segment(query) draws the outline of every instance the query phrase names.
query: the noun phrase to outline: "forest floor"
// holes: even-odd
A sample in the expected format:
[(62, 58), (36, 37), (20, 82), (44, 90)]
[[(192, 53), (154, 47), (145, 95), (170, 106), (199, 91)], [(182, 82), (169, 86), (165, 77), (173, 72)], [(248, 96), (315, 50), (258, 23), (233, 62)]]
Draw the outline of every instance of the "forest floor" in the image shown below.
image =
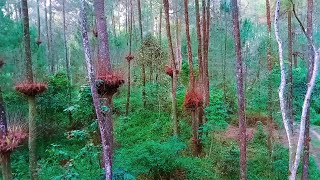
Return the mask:
[[(311, 141), (310, 146), (310, 155), (313, 156), (319, 169), (320, 169), (320, 127), (314, 126), (311, 125), (310, 132)], [(285, 145), (286, 146), (288, 146), (288, 143), (286, 133), (284, 129), (283, 129), (278, 132), (278, 137), (281, 143)], [(300, 124), (294, 124), (294, 142), (296, 143), (298, 142), (299, 134), (299, 130)]]
[[(313, 156), (320, 170), (320, 127), (316, 126), (311, 126), (310, 131), (311, 142), (310, 147), (310, 152), (311, 156)], [(286, 133), (284, 129), (274, 129), (273, 132), (274, 137), (276, 141), (278, 141), (282, 144), (287, 147), (288, 143)], [(228, 138), (231, 139), (238, 140), (238, 136), (239, 130), (237, 126), (233, 126), (231, 125), (223, 135)], [(295, 144), (298, 140), (299, 136), (299, 125), (301, 124), (295, 124), (294, 127), (294, 138)], [(252, 127), (248, 128), (247, 129), (247, 138), (248, 140), (252, 139), (255, 132), (256, 132), (256, 128), (250, 128)]]

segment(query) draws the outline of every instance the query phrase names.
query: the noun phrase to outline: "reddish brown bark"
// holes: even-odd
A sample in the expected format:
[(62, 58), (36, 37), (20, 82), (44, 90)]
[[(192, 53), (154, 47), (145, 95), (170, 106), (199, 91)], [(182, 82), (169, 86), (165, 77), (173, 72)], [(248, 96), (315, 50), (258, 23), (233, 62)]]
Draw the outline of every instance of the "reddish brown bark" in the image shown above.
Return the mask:
[(246, 180), (247, 170), (246, 149), (246, 130), (245, 109), (245, 99), (243, 83), (243, 66), (241, 50), (240, 28), (239, 25), (239, 13), (238, 4), (237, 0), (232, 0), (231, 3), (232, 10), (233, 26), (233, 31), (235, 50), (237, 60), (236, 67), (237, 85), (238, 107), (239, 130), (239, 134), (240, 144), (239, 142), (240, 150), (240, 179), (242, 180)]
[(98, 61), (99, 67), (98, 72), (99, 74), (99, 71), (103, 71), (106, 69), (108, 72), (111, 71), (112, 66), (111, 65), (110, 57), (109, 52), (109, 46), (107, 28), (105, 15), (104, 4), (104, 0), (95, 0), (94, 3), (94, 7), (95, 11), (96, 21), (98, 36), (99, 45), (98, 56)]
[(203, 74), (203, 69), (202, 52), (202, 41), (201, 30), (200, 15), (199, 4), (199, 0), (195, 0), (196, 17), (197, 36), (198, 44), (198, 60), (200, 81), (202, 82), (203, 76), (202, 78)]
[(172, 86), (172, 109), (173, 127), (174, 135), (178, 135), (178, 128), (177, 109), (176, 95), (177, 83), (177, 79), (176, 64), (174, 51), (172, 43), (171, 31), (170, 27), (169, 8), (169, 1), (167, 0), (163, 0), (163, 4), (165, 12), (166, 26), (168, 42), (169, 52), (171, 60), (171, 65), (173, 69)]
[[(310, 140), (309, 130), (310, 132), (310, 109), (308, 109), (306, 116), (305, 130), (304, 139), (304, 146), (303, 163), (302, 180), (306, 180), (308, 179), (309, 167), (309, 158)], [(311, 39), (312, 39), (313, 33), (313, 0), (307, 0), (307, 36)], [(309, 44), (308, 49), (309, 47), (308, 56), (308, 82), (309, 84), (312, 76), (312, 72), (314, 65), (314, 58), (313, 49), (312, 45)]]

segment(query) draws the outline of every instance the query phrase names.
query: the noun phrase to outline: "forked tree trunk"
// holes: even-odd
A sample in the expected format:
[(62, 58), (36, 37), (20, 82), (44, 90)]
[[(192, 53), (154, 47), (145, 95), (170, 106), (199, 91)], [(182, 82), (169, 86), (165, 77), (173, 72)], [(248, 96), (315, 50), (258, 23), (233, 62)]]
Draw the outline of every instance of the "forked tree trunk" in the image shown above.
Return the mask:
[(243, 83), (243, 66), (241, 50), (240, 28), (239, 25), (239, 13), (238, 4), (237, 0), (232, 0), (231, 3), (233, 22), (233, 28), (234, 42), (237, 60), (236, 70), (237, 82), (238, 109), (239, 128), (240, 150), (240, 179), (242, 180), (246, 180), (247, 172), (247, 168), (246, 147), (247, 144), (246, 139), (246, 129), (245, 108), (245, 99)]
[(268, 144), (269, 154), (271, 157), (272, 147), (272, 139), (273, 135), (272, 131), (273, 115), (273, 99), (272, 101), (273, 96), (272, 79), (272, 71), (273, 67), (271, 49), (271, 21), (270, 4), (270, 0), (266, 0), (266, 14), (267, 18), (268, 34), (267, 56), (268, 70), (268, 113)]
[(97, 117), (99, 126), (102, 144), (103, 154), (104, 170), (105, 168), (106, 175), (105, 179), (107, 180), (111, 180), (112, 178), (112, 138), (108, 137), (113, 134), (112, 133), (111, 128), (106, 122), (110, 117), (104, 117), (101, 107), (99, 97), (95, 83), (95, 73), (92, 59), (91, 54), (90, 45), (87, 30), (87, 20), (85, 8), (85, 0), (81, 0), (81, 12), (80, 10), (81, 17), (81, 29), (83, 41), (84, 51), (87, 69), (91, 91), (92, 93), (93, 103)]
[[(36, 105), (35, 96), (28, 96), (29, 112), (29, 134), (28, 132), (29, 138), (28, 144), (29, 150), (29, 162), (30, 180), (34, 180), (38, 178), (37, 171), (36, 147)], [(22, 4), (23, 24), (24, 38), (25, 54), (26, 62), (25, 60), (26, 70), (26, 74), (27, 82), (29, 83), (33, 83), (32, 59), (31, 54), (30, 38), (29, 25), (28, 3), (27, 0), (22, 0)]]
[(177, 106), (176, 97), (177, 79), (176, 64), (174, 51), (172, 43), (171, 31), (170, 26), (169, 7), (169, 1), (167, 0), (163, 0), (163, 4), (165, 12), (166, 27), (168, 40), (168, 44), (171, 63), (171, 66), (173, 70), (172, 85), (172, 111), (173, 127), (174, 135), (176, 135), (177, 136), (179, 132), (178, 133), (179, 126), (177, 116)]
[[(308, 112), (310, 108), (310, 104), (312, 92), (315, 86), (316, 79), (318, 71), (319, 62), (320, 54), (320, 49), (316, 50), (312, 38), (309, 37), (301, 21), (297, 16), (293, 2), (291, 0), (291, 4), (293, 5), (293, 11), (294, 15), (298, 22), (303, 32), (307, 38), (310, 46), (314, 55), (314, 60), (313, 58), (314, 63), (312, 71), (312, 75), (309, 82), (307, 87), (307, 91), (305, 95), (303, 104), (302, 109), (300, 124), (299, 136), (295, 153), (292, 157), (289, 162), (289, 180), (296, 180), (297, 173), (305, 138), (306, 120)], [(285, 77), (282, 52), (282, 45), (281, 40), (279, 36), (279, 18), (280, 6), (281, 0), (277, 0), (275, 16), (275, 32), (279, 47), (279, 55), (281, 70), (281, 74), (282, 78)], [(279, 94), (280, 101), (281, 105), (281, 109), (283, 117), (282, 117), (284, 122), (287, 133), (291, 131), (288, 128), (288, 122), (286, 114), (286, 106), (284, 106), (283, 92), (285, 85), (281, 84)], [(289, 145), (289, 151), (292, 152), (293, 148)]]
[[(310, 108), (307, 112), (306, 117), (306, 123), (304, 139), (304, 148), (303, 165), (302, 180), (306, 180), (308, 179), (309, 167), (309, 157), (310, 141), (311, 141), (309, 133), (310, 127)], [(307, 0), (308, 7), (307, 14), (307, 37), (308, 35), (310, 39), (312, 39), (313, 29), (313, 0)], [(309, 45), (308, 58), (308, 83), (309, 83), (312, 76), (312, 72), (314, 61), (314, 55), (313, 50), (311, 45)]]

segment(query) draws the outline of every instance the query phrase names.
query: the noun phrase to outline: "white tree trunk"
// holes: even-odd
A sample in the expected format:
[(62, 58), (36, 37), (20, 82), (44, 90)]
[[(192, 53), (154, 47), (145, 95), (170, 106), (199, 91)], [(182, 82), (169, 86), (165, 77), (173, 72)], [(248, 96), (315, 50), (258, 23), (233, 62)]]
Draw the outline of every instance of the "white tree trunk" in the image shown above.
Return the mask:
[(278, 43), (279, 51), (279, 56), (281, 75), (281, 81), (279, 89), (279, 95), (280, 105), (282, 116), (283, 122), (286, 132), (288, 141), (289, 149), (289, 168), (290, 170), (292, 166), (294, 161), (293, 159), (294, 155), (294, 148), (292, 131), (290, 129), (289, 121), (287, 113), (287, 106), (285, 98), (286, 78), (285, 67), (283, 57), (283, 50), (282, 41), (279, 35), (279, 18), (280, 10), (281, 0), (277, 0), (276, 4), (275, 17), (274, 26), (276, 39)]
[[(306, 92), (302, 108), (302, 111), (300, 123), (299, 138), (297, 144), (296, 152), (294, 157), (294, 150), (292, 136), (291, 132), (289, 128), (289, 123), (288, 118), (286, 112), (286, 106), (284, 98), (285, 82), (285, 71), (283, 59), (282, 44), (281, 40), (279, 36), (279, 20), (280, 4), (281, 0), (277, 0), (275, 15), (275, 33), (279, 48), (279, 56), (281, 72), (281, 82), (279, 92), (279, 96), (282, 115), (283, 121), (286, 131), (288, 139), (289, 145), (289, 154), (290, 152), (289, 161), (289, 169), (290, 173), (289, 176), (289, 180), (296, 180), (297, 172), (301, 157), (304, 141), (305, 128), (305, 124), (307, 113), (310, 108), (310, 104), (312, 92), (315, 86), (316, 79), (318, 72), (320, 53), (320, 49), (316, 50), (311, 38), (307, 36), (309, 44), (313, 47), (313, 53), (315, 54), (314, 59), (314, 66), (312, 72), (313, 72), (309, 83), (308, 82), (307, 92)], [(299, 22), (302, 29), (305, 33), (305, 31), (300, 20), (296, 17)]]

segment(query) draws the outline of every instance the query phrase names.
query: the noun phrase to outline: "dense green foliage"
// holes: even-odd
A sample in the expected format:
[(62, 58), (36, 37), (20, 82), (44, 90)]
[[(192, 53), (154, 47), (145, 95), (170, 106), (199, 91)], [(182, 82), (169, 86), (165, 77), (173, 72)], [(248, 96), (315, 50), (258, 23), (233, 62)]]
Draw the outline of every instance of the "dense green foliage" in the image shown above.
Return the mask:
[[(189, 81), (189, 65), (187, 59), (187, 44), (183, 32), (181, 37), (182, 57), (182, 67), (179, 73), (177, 92), (178, 116), (180, 128), (179, 137), (172, 136), (171, 99), (171, 78), (164, 73), (164, 66), (170, 62), (165, 45), (167, 40), (155, 36), (156, 33), (145, 33), (143, 43), (138, 37), (138, 28), (134, 26), (133, 47), (135, 58), (132, 64), (132, 86), (129, 115), (125, 118), (126, 86), (120, 88), (113, 100), (114, 134), (115, 138), (113, 175), (115, 180), (152, 179), (187, 179), (194, 180), (217, 179), (230, 180), (239, 179), (239, 160), (240, 152), (237, 140), (227, 135), (228, 129), (238, 125), (235, 78), (234, 73), (234, 52), (229, 1), (222, 1), (220, 9), (224, 22), (215, 23), (210, 32), (212, 42), (209, 51), (210, 93), (210, 104), (205, 110), (205, 123), (197, 130), (201, 133), (202, 153), (199, 157), (192, 156), (192, 147), (191, 118), (189, 112), (182, 106)], [(33, 62), (37, 79), (48, 83), (48, 90), (37, 97), (37, 131), (37, 142), (39, 178), (44, 180), (51, 179), (57, 180), (102, 179), (104, 175), (102, 168), (100, 136), (92, 101), (92, 95), (86, 79), (81, 38), (79, 30), (75, 27), (69, 35), (68, 44), (71, 62), (72, 82), (68, 81), (63, 62), (62, 39), (59, 35), (62, 29), (57, 24), (56, 40), (53, 44), (57, 69), (55, 73), (49, 75), (46, 47), (45, 43), (38, 48), (35, 43), (37, 29), (32, 24), (31, 31)], [(288, 148), (275, 138), (271, 153), (267, 145), (267, 134), (264, 119), (267, 113), (267, 104), (269, 100), (273, 102), (273, 114), (276, 128), (274, 130), (280, 133), (282, 126), (278, 103), (277, 89), (280, 81), (280, 73), (277, 56), (276, 48), (271, 49), (274, 65), (270, 79), (267, 75), (266, 51), (268, 40), (265, 24), (261, 25), (246, 16), (241, 22), (241, 35), (246, 73), (245, 84), (248, 125), (255, 130), (253, 138), (248, 141), (248, 180), (278, 180), (287, 179), (288, 171)], [(22, 33), (22, 23), (14, 19), (0, 10), (0, 56), (7, 63), (0, 71), (0, 85), (4, 92), (4, 101), (9, 115), (21, 115), (27, 119), (28, 108), (26, 98), (14, 91), (14, 84), (24, 80)], [(110, 45), (113, 62), (117, 70), (124, 71), (124, 58), (128, 49), (128, 35), (123, 28), (110, 27)], [(306, 89), (307, 70), (305, 60), (298, 57), (298, 67), (293, 69), (294, 110), (295, 120), (300, 121), (301, 107)], [(28, 179), (28, 146), (25, 144), (12, 154), (12, 169), (16, 179)], [(318, 82), (312, 97), (311, 112), (311, 126), (320, 126), (320, 86)], [(191, 37), (194, 59), (193, 66), (197, 79), (199, 72), (195, 27), (191, 26)], [(142, 63), (146, 65), (146, 107), (143, 108), (141, 67)], [(320, 173), (313, 156), (310, 157), (310, 180), (319, 180)], [(142, 10), (145, 20), (152, 21), (149, 16), (152, 12), (152, 4)], [(268, 81), (271, 81), (273, 90), (272, 99), (267, 96)], [(90, 41), (96, 54), (97, 42), (91, 34)], [(297, 36), (296, 49), (306, 41)], [(151, 29), (151, 23), (144, 23), (143, 27)], [(4, 8), (5, 2), (0, 0), (0, 8)], [(315, 37), (320, 37), (318, 30)], [(272, 46), (276, 47), (272, 38)]]

